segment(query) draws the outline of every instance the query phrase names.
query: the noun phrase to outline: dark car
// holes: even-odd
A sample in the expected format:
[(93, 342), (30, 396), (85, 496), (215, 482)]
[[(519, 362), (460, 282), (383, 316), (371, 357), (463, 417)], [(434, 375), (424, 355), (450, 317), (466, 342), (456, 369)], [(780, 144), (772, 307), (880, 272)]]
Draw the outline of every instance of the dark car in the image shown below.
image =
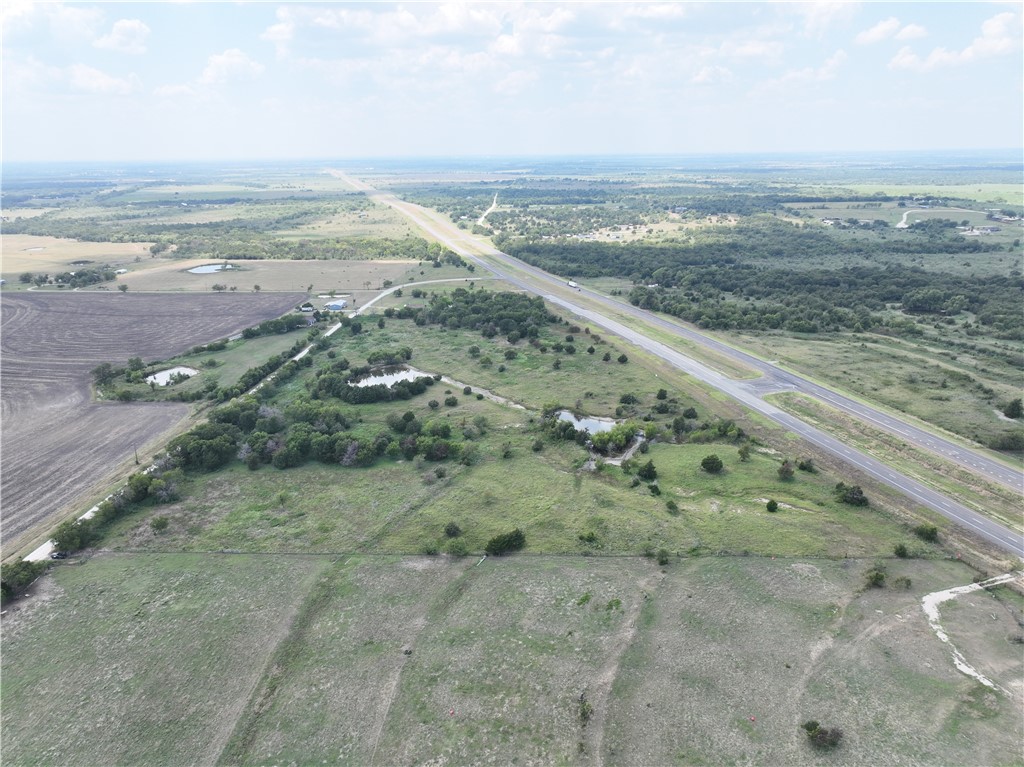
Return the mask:
[(64, 551), (56, 551), (50, 554), (50, 558), (56, 560), (60, 560), (68, 558), (68, 552)]

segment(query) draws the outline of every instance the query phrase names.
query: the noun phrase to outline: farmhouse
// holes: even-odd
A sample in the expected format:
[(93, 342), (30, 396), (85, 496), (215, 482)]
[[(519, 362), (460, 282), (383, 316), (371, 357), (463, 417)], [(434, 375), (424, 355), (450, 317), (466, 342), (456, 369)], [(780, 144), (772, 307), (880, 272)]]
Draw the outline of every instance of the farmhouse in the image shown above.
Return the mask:
[(344, 310), (347, 306), (347, 301), (342, 299), (338, 299), (325, 304), (324, 309), (328, 311), (335, 312)]

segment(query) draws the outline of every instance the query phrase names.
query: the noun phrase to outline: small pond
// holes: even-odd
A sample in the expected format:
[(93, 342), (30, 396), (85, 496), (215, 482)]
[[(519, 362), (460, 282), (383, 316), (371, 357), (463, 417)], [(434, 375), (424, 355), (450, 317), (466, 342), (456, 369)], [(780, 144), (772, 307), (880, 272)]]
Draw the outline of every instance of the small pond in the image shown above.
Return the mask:
[(188, 377), (196, 375), (199, 371), (190, 367), (182, 366), (178, 366), (169, 369), (163, 370), (146, 377), (145, 380), (148, 383), (155, 383), (160, 386), (165, 386), (169, 384), (172, 376), (181, 375)]
[(614, 419), (591, 417), (577, 417), (570, 411), (561, 409), (558, 413), (558, 420), (572, 423), (578, 431), (585, 431), (591, 434), (610, 431), (618, 424)]
[(199, 274), (208, 274), (238, 268), (231, 264), (207, 264), (188, 269), (188, 273)]
[(381, 384), (389, 387), (401, 381), (412, 381), (420, 377), (431, 377), (429, 373), (422, 372), (413, 368), (386, 368), (383, 373), (367, 376), (351, 384), (355, 386), (362, 387)]

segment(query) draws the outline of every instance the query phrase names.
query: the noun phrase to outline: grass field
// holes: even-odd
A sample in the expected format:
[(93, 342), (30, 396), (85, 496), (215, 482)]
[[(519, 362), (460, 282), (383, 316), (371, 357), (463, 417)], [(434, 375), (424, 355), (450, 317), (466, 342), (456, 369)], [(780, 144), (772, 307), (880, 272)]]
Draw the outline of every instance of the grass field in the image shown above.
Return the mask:
[(740, 346), (846, 391), (908, 414), (977, 443), (988, 444), (996, 437), (1021, 427), (1000, 417), (1005, 404), (1020, 394), (1020, 370), (1000, 359), (968, 352), (953, 354), (927, 339), (914, 341), (859, 334), (823, 335), (815, 338), (790, 338), (780, 334), (730, 334)]
[[(472, 465), (444, 462), (445, 477), (437, 478), (433, 462), (382, 460), (370, 469), (350, 469), (313, 463), (282, 471), (267, 466), (254, 473), (242, 467), (190, 479), (182, 501), (124, 521), (107, 545), (131, 549), (354, 552), (371, 551), (411, 554), (448, 546), (441, 529), (452, 520), (463, 528), (466, 549), (480, 553), (489, 538), (518, 525), (527, 533), (528, 551), (547, 553), (638, 553), (655, 550), (833, 556), (886, 554), (906, 535), (902, 524), (886, 514), (886, 503), (866, 511), (837, 503), (831, 493), (836, 476), (799, 472), (796, 480), (782, 483), (776, 474), (783, 454), (754, 450), (749, 463), (738, 460), (736, 444), (655, 444), (646, 457), (658, 466), (661, 496), (655, 498), (645, 484), (632, 488), (630, 476), (610, 464), (591, 472), (583, 468), (589, 453), (574, 444), (547, 440), (539, 427), (540, 409), (554, 402), (595, 416), (615, 416), (623, 393), (640, 400), (624, 417), (641, 418), (657, 401), (652, 386), (667, 386), (675, 413), (694, 405), (701, 419), (708, 419), (717, 405), (686, 376), (656, 379), (638, 360), (623, 366), (583, 352), (561, 356), (561, 369), (553, 369), (554, 354), (519, 343), (515, 360), (504, 360), (505, 340), (389, 319), (382, 330), (372, 325), (355, 337), (344, 331), (333, 338), (332, 350), (358, 365), (373, 349), (409, 346), (415, 351), (410, 363), (426, 373), (446, 375), (475, 390), (485, 390), (528, 407), (524, 411), (462, 393), (461, 386), (442, 384), (411, 400), (350, 407), (356, 437), (370, 439), (384, 429), (387, 414), (411, 411), (422, 421), (438, 418), (450, 422), (456, 435), (468, 427), (477, 457)], [(712, 452), (721, 455), (727, 470), (714, 478), (698, 469), (701, 459)], [(171, 520), (167, 532), (155, 535), (148, 518), (159, 514)], [(454, 395), (458, 404), (432, 411), (427, 402)], [(298, 378), (282, 390), (279, 405), (304, 387)], [(506, 371), (480, 364), (487, 355), (504, 362)], [(783, 505), (773, 515), (764, 508), (769, 497)], [(674, 416), (670, 412), (649, 423), (668, 425)], [(482, 433), (473, 426), (481, 415), (488, 423)], [(467, 353), (470, 345), (481, 347), (479, 359)], [(538, 437), (545, 443), (541, 453), (532, 448)], [(678, 514), (669, 513), (668, 501), (678, 505)], [(562, 326), (547, 339), (560, 338)]]
[(1020, 493), (1004, 486), (988, 482), (963, 468), (930, 452), (912, 447), (901, 439), (848, 416), (815, 400), (793, 393), (781, 393), (768, 397), (773, 403), (866, 452), (895, 467), (900, 471), (938, 489), (943, 493), (1013, 529), (1024, 530), (1024, 520), (1020, 516)]
[(422, 237), (422, 233), (392, 208), (365, 200), (365, 207), (361, 209), (342, 209), (323, 219), (291, 230), (279, 230), (276, 235), (284, 238), (313, 239), (332, 237), (371, 237), (400, 238), (408, 236)]
[(315, 260), (305, 261), (238, 260), (229, 262), (236, 268), (207, 274), (188, 273), (188, 269), (207, 264), (217, 264), (217, 260), (194, 259), (169, 261), (153, 265), (144, 262), (127, 274), (119, 276), (118, 283), (127, 284), (130, 291), (147, 292), (211, 292), (213, 284), (221, 284), (242, 292), (251, 292), (256, 284), (264, 291), (306, 292), (311, 285), (313, 295), (335, 291), (338, 295), (358, 293), (360, 300), (365, 300), (379, 291), (384, 280), (391, 280), (397, 283), (418, 262), (376, 260), (370, 261)]
[(90, 242), (52, 237), (15, 234), (4, 234), (0, 240), (3, 255), (2, 262), (2, 274), (8, 281), (8, 287), (14, 287), (18, 276), (23, 272), (49, 273), (74, 270), (70, 263), (76, 261), (91, 261), (89, 268), (102, 265), (127, 266), (137, 258), (149, 258), (149, 243), (132, 243)]
[[(942, 606), (943, 625), (970, 662), (1015, 696), (991, 692), (955, 670), (949, 651), (928, 628), (920, 606), (921, 594), (971, 581), (970, 569), (948, 561), (888, 561), (889, 579), (905, 575), (912, 587), (861, 590), (869, 560), (768, 559), (745, 557), (675, 560), (663, 569), (641, 558), (518, 557), (493, 559), (220, 556), (99, 554), (82, 564), (57, 567), (3, 621), (4, 764), (352, 764), (816, 764), (1019, 764), (1021, 657), (1012, 641), (1021, 605), (1015, 595), (976, 593)], [(844, 743), (827, 758), (810, 747), (799, 725), (809, 717), (844, 730)]]
[(958, 184), (860, 184), (844, 184), (844, 188), (849, 189), (861, 194), (869, 194), (882, 193), (894, 196), (933, 196), (960, 199), (969, 199), (986, 203), (1001, 204), (1005, 203), (1018, 206), (1024, 205), (1024, 195), (1019, 184), (987, 183)]

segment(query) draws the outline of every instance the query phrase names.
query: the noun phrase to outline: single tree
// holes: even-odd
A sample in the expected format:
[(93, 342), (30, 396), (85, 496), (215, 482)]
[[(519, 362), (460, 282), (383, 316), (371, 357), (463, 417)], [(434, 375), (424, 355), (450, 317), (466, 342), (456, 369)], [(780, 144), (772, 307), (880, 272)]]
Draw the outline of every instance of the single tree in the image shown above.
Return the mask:
[(724, 465), (721, 459), (717, 455), (711, 454), (702, 459), (701, 464), (701, 468), (706, 472), (712, 474), (717, 474), (723, 469)]
[(637, 474), (640, 478), (648, 482), (653, 481), (657, 478), (657, 470), (651, 459), (647, 463), (640, 467)]
[(1020, 419), (1024, 413), (1024, 405), (1021, 398), (1016, 398), (1007, 405), (1003, 412), (1007, 418), (1016, 419)]

